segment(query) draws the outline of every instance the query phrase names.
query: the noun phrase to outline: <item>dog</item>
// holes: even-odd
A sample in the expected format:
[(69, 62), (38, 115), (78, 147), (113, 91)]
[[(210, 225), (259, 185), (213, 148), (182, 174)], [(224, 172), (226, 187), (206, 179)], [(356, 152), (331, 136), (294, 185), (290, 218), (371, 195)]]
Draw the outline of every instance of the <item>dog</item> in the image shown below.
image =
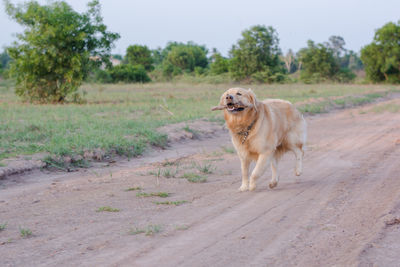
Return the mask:
[[(236, 150), (241, 162), (242, 182), (239, 191), (256, 190), (256, 181), (265, 171), (268, 162), (270, 162), (272, 176), (269, 186), (271, 189), (277, 186), (279, 178), (277, 167), (278, 161), (286, 152), (291, 151), (295, 154), (296, 160), (295, 175), (299, 176), (302, 172), (304, 151), (306, 142), (307, 126), (302, 114), (288, 101), (277, 99), (267, 99), (259, 102), (251, 89), (235, 88), (230, 88), (221, 97), (219, 105), (211, 109), (214, 110), (223, 110), (226, 124), (231, 136), (232, 142)], [(249, 166), (252, 161), (257, 162), (248, 180)]]

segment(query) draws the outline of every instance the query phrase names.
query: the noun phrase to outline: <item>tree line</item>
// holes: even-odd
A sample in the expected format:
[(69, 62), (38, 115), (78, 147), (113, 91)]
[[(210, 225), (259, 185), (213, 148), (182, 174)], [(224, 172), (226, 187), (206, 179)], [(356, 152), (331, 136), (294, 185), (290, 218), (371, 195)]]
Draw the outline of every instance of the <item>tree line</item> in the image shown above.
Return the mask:
[[(22, 97), (32, 101), (45, 102), (63, 102), (69, 94), (76, 101), (80, 99), (76, 89), (86, 80), (106, 83), (125, 82), (143, 82), (170, 80), (186, 75), (199, 77), (218, 76), (228, 81), (267, 83), (280, 83), (301, 81), (305, 83), (330, 82), (351, 82), (356, 76), (355, 72), (365, 69), (367, 82), (400, 83), (400, 23), (388, 23), (376, 31), (374, 38), (371, 43), (361, 49), (360, 54), (346, 49), (344, 39), (339, 36), (331, 36), (325, 43), (319, 43), (309, 40), (305, 47), (296, 52), (290, 50), (285, 54), (280, 50), (278, 33), (272, 26), (256, 25), (244, 30), (239, 39), (231, 48), (226, 58), (215, 49), (209, 50), (206, 46), (190, 42), (185, 43), (169, 42), (164, 48), (150, 49), (144, 45), (135, 44), (128, 47), (124, 55), (110, 55), (114, 42), (120, 37), (118, 33), (109, 32), (101, 17), (101, 8), (98, 0), (93, 0), (88, 3), (88, 10), (83, 13), (75, 12), (65, 1), (57, 1), (42, 5), (35, 1), (16, 6), (5, 0), (6, 13), (25, 28), (24, 32), (18, 35), (18, 41), (0, 55), (0, 75), (6, 73), (16, 81), (16, 93)], [(121, 64), (112, 64), (113, 60), (119, 60)]]

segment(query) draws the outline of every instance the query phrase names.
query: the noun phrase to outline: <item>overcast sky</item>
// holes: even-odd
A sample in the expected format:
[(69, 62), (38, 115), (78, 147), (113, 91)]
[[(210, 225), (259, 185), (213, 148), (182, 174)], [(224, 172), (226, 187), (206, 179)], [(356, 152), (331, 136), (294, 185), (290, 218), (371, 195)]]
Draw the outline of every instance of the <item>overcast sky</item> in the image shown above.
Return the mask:
[[(357, 52), (372, 40), (375, 30), (390, 21), (397, 22), (400, 18), (400, 0), (262, 0), (199, 0), (195, 1), (187, 0), (100, 0), (105, 24), (113, 31), (120, 33), (121, 37), (117, 42), (113, 53), (124, 54), (127, 46), (134, 44), (146, 45), (151, 48), (164, 47), (168, 41), (177, 41), (182, 42), (193, 41), (197, 43), (206, 45), (210, 50), (215, 47), (226, 56), (230, 48), (240, 37), (243, 30), (253, 25), (260, 24), (274, 27), (277, 31), (279, 36), (281, 49), (284, 53), (290, 48), (296, 51), (305, 46), (308, 39), (318, 42), (325, 42), (332, 35), (339, 35), (343, 37), (346, 43), (346, 48)], [(0, 1), (0, 48), (11, 44), (15, 39), (14, 33), (21, 32), (21, 28), (4, 13), (4, 4)], [(66, 0), (74, 9), (80, 12), (85, 11), (87, 1), (77, 0)], [(14, 3), (22, 2), (17, 0), (10, 0)], [(41, 4), (47, 2), (40, 0)]]

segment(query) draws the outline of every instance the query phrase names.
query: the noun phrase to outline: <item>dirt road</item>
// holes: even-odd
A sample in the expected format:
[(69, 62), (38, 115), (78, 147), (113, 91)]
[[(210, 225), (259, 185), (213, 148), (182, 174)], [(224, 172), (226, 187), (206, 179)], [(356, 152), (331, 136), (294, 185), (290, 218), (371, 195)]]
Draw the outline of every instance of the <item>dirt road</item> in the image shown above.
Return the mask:
[[(0, 182), (0, 224), (7, 222), (6, 228), (0, 232), (0, 266), (276, 266), (400, 266), (400, 258), (400, 211), (400, 113), (371, 112), (371, 106), (307, 118), (309, 129), (309, 140), (305, 158), (303, 175), (298, 178), (294, 175), (294, 157), (288, 154), (279, 165), (281, 177), (278, 187), (272, 190), (268, 189), (269, 171), (260, 179), (256, 192), (239, 193), (240, 179), (240, 166), (237, 156), (231, 152), (229, 138), (226, 132), (212, 138), (178, 145), (167, 151), (154, 153), (152, 157), (141, 159), (140, 164), (128, 163), (113, 167), (71, 174), (53, 173), (47, 174), (36, 172)], [(171, 192), (168, 198), (136, 196), (140, 193)], [(208, 178), (206, 183), (192, 183), (181, 177)], [(26, 238), (20, 236), (20, 228), (31, 229), (32, 235)], [(97, 212), (99, 207), (119, 208), (119, 212)], [(170, 158), (165, 163), (155, 163), (165, 158)], [(141, 190), (125, 191), (139, 186)], [(400, 101), (390, 101), (399, 106)]]

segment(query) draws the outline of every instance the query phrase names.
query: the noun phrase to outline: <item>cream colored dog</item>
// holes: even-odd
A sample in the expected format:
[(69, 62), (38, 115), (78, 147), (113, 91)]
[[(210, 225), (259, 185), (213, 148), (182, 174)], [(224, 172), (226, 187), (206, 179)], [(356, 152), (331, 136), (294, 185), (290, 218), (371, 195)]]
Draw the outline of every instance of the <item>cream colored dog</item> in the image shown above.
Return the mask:
[[(278, 161), (283, 154), (288, 151), (294, 152), (296, 159), (295, 175), (301, 175), (302, 171), (302, 162), (306, 138), (306, 122), (301, 114), (290, 102), (277, 99), (268, 99), (261, 102), (257, 100), (255, 95), (252, 91), (240, 88), (231, 88), (221, 96), (220, 105), (212, 109), (215, 110), (224, 110), (224, 116), (226, 123), (231, 135), (233, 144), (239, 156), (241, 162), (242, 176), (242, 184), (239, 191), (254, 190), (256, 187), (256, 181), (265, 171), (267, 163), (270, 162), (272, 173), (272, 178), (269, 185), (270, 189), (276, 187), (279, 179), (277, 168)], [(249, 166), (252, 160), (256, 161), (256, 165), (250, 176), (250, 183), (248, 177)]]

